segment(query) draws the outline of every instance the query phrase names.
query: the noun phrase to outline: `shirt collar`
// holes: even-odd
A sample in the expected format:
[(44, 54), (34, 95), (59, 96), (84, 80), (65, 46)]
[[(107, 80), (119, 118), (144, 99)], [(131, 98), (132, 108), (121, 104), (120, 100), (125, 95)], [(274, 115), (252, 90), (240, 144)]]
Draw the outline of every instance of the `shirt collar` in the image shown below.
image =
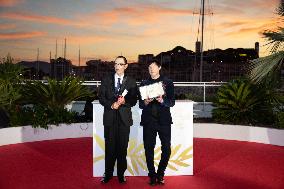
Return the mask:
[(122, 76), (118, 76), (115, 72), (115, 79), (117, 82), (118, 78), (121, 78), (121, 83), (124, 77), (124, 73)]

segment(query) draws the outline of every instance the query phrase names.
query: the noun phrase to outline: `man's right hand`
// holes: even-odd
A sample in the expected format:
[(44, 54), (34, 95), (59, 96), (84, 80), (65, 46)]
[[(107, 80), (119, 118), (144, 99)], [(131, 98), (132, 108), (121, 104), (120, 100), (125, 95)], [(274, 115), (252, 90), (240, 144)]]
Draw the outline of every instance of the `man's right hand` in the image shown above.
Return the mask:
[(144, 104), (147, 105), (154, 100), (152, 99), (148, 99), (150, 98), (144, 100)]
[(114, 102), (111, 107), (113, 109), (117, 110), (119, 108), (120, 104), (118, 102)]

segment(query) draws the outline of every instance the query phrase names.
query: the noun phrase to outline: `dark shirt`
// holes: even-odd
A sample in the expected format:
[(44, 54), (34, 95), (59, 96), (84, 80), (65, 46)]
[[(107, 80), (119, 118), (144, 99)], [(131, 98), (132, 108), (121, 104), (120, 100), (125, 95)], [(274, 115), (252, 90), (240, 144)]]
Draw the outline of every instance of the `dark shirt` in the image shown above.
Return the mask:
[(161, 124), (171, 124), (172, 120), (170, 112), (170, 107), (174, 106), (175, 102), (174, 95), (174, 87), (173, 82), (169, 79), (163, 76), (158, 77), (160, 78), (154, 79), (150, 78), (141, 82), (140, 86), (144, 86), (153, 84), (158, 82), (162, 82), (164, 87), (165, 93), (163, 96), (163, 103), (160, 103), (155, 99), (147, 105), (145, 105), (144, 101), (143, 101), (140, 96), (139, 102), (139, 106), (142, 110), (141, 123), (141, 125), (144, 125), (153, 121), (157, 121)]

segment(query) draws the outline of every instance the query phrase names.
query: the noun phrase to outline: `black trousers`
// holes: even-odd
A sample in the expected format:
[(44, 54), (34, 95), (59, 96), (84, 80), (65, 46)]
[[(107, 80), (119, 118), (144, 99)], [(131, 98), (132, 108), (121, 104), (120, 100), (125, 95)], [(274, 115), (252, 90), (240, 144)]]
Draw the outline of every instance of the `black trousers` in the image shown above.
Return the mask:
[[(150, 124), (144, 125), (143, 128), (143, 137), (145, 153), (146, 157), (146, 161), (149, 173), (148, 174), (150, 177), (158, 175), (159, 176), (164, 176), (165, 170), (168, 164), (169, 159), (171, 154), (171, 125), (159, 125), (159, 123), (155, 121)], [(161, 151), (162, 149), (161, 159), (158, 166), (157, 172), (155, 171), (154, 162), (154, 150), (156, 143), (156, 137), (158, 133), (161, 143)]]
[(104, 126), (105, 148), (105, 172), (106, 176), (112, 176), (113, 174), (115, 162), (117, 159), (117, 175), (120, 176), (124, 175), (125, 170), (126, 172), (127, 166), (127, 160), (126, 158), (129, 139), (130, 127), (124, 125), (121, 119), (118, 111), (116, 111), (116, 115), (114, 120), (113, 125)]

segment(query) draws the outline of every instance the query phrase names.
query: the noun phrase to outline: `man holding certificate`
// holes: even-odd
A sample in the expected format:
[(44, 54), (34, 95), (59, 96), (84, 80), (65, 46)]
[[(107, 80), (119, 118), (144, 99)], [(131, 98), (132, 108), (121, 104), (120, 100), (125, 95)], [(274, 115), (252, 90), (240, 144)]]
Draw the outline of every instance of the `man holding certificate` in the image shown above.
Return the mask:
[[(140, 93), (139, 106), (142, 110), (141, 120), (141, 124), (143, 127), (143, 139), (148, 170), (149, 171), (148, 175), (150, 179), (149, 185), (164, 184), (164, 175), (166, 167), (167, 167), (171, 152), (171, 129), (172, 119), (170, 111), (170, 107), (173, 107), (175, 103), (174, 94), (174, 86), (172, 81), (164, 76), (160, 75), (161, 65), (158, 61), (152, 61), (148, 67), (150, 75), (150, 78), (142, 81), (139, 89)], [(159, 163), (157, 171), (155, 170), (154, 163), (154, 150), (156, 142), (156, 137), (158, 133), (161, 143), (161, 151), (162, 149), (161, 159)]]
[(99, 91), (99, 102), (104, 106), (103, 123), (104, 127), (105, 149), (105, 172), (104, 176), (101, 181), (103, 183), (108, 183), (111, 178), (112, 178), (114, 169), (115, 161), (117, 161), (117, 171), (118, 179), (120, 183), (125, 183), (126, 181), (124, 174), (127, 168), (127, 150), (129, 139), (130, 128), (133, 124), (132, 116), (131, 107), (136, 105), (137, 99), (137, 87), (135, 79), (130, 77), (125, 74), (125, 71), (128, 66), (126, 58), (122, 56), (118, 56), (115, 60), (115, 73), (104, 77), (102, 80), (101, 85)]

